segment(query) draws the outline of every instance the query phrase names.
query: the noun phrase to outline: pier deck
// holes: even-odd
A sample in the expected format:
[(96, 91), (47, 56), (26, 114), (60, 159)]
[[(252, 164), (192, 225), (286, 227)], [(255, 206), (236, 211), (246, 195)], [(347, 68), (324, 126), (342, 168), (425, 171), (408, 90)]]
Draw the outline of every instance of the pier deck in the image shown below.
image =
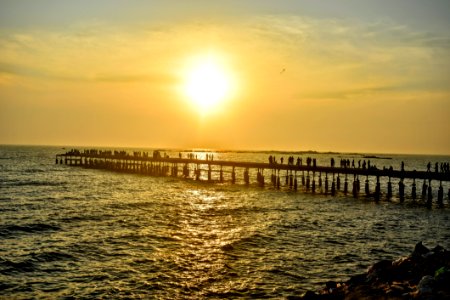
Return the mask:
[(75, 155), (71, 154), (56, 154), (58, 160), (67, 158), (70, 161), (80, 161), (83, 159), (93, 159), (118, 160), (140, 162), (162, 163), (173, 164), (186, 164), (242, 168), (247, 169), (276, 170), (297, 171), (299, 172), (304, 171), (333, 174), (344, 174), (366, 176), (372, 176), (411, 179), (422, 179), (442, 181), (450, 181), (450, 173), (419, 171), (414, 170), (410, 171), (405, 170), (403, 171), (399, 170), (379, 169), (374, 168), (368, 169), (350, 167), (346, 168), (341, 167), (296, 165), (263, 163), (257, 162), (230, 161), (218, 160), (189, 159), (187, 158), (164, 158), (142, 157), (133, 157), (135, 156), (124, 157), (112, 155), (104, 155), (82, 154)]
[[(73, 150), (66, 153), (56, 155), (56, 163), (117, 171), (121, 172), (136, 173), (158, 176), (176, 176), (191, 177), (199, 180), (205, 178), (209, 181), (214, 181), (211, 173), (220, 173), (216, 177), (218, 181), (224, 181), (224, 173), (231, 173), (231, 182), (236, 182), (236, 169), (243, 169), (243, 181), (248, 184), (250, 180), (249, 170), (257, 170), (256, 182), (261, 186), (265, 185), (265, 173), (270, 172), (270, 182), (278, 189), (281, 185), (281, 178), (289, 188), (297, 190), (299, 184), (297, 180), (301, 180), (301, 184), (308, 190), (314, 193), (318, 187), (327, 194), (333, 195), (342, 188), (340, 174), (344, 176), (343, 193), (349, 192), (349, 180), (354, 180), (350, 190), (356, 198), (360, 190), (360, 177), (365, 178), (365, 195), (379, 199), (381, 194), (380, 177), (388, 178), (387, 187), (387, 199), (393, 196), (391, 179), (398, 179), (398, 196), (402, 202), (405, 197), (405, 185), (403, 181), (407, 179), (413, 180), (411, 196), (414, 200), (417, 196), (416, 180), (423, 180), (421, 197), (425, 199), (430, 206), (433, 195), (431, 188), (431, 181), (439, 182), (437, 197), (440, 204), (443, 200), (443, 191), (442, 182), (450, 182), (450, 171), (442, 172), (407, 170), (379, 169), (372, 167), (366, 168), (323, 166), (308, 164), (287, 164), (201, 159), (177, 157), (163, 157), (158, 154), (149, 157), (147, 153), (136, 153), (132, 155), (124, 152), (91, 150), (82, 152), (77, 150)], [(370, 184), (369, 177), (376, 177), (375, 192), (370, 192)], [(202, 172), (206, 172), (208, 177), (202, 177)], [(331, 186), (327, 183), (331, 180)], [(450, 188), (448, 194), (450, 198)]]

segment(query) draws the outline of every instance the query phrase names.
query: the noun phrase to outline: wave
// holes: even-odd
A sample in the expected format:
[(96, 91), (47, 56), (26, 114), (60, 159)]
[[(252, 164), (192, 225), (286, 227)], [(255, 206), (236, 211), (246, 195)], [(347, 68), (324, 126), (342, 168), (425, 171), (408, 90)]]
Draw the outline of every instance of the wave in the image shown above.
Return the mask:
[(49, 171), (45, 169), (29, 168), (28, 169), (24, 169), (23, 172), (28, 173), (43, 173)]
[(1, 258), (0, 259), (0, 274), (7, 275), (12, 273), (23, 272), (33, 272), (37, 270), (35, 263), (33, 263), (31, 259), (27, 259), (23, 261), (19, 262), (16, 262)]
[(251, 251), (251, 249), (256, 248), (262, 247), (271, 243), (274, 238), (270, 236), (264, 235), (260, 233), (255, 233), (247, 237), (244, 237), (234, 241), (222, 245), (221, 250), (228, 254), (234, 250), (243, 251), (241, 250), (247, 251)]
[(38, 223), (32, 223), (34, 224), (22, 225), (4, 225), (0, 226), (0, 237), (8, 237), (15, 234), (20, 233), (35, 233), (51, 231), (58, 231), (62, 229), (58, 226), (48, 224)]
[(32, 253), (31, 256), (33, 260), (33, 261), (42, 262), (65, 261), (73, 261), (77, 259), (73, 256), (67, 253), (63, 252), (51, 251), (47, 251), (49, 252), (44, 252)]
[(65, 217), (58, 220), (64, 223), (75, 223), (79, 222), (98, 221), (102, 221), (111, 218), (111, 215), (108, 214), (104, 215), (77, 215), (70, 217)]
[(6, 181), (1, 185), (6, 186), (12, 187), (19, 186), (17, 187), (26, 186), (60, 186), (66, 183), (67, 182), (62, 182), (42, 181), (37, 180), (25, 181), (20, 181), (13, 180), (9, 181)]
[(351, 253), (345, 253), (347, 254), (338, 255), (334, 257), (333, 256), (333, 261), (336, 262), (340, 263), (351, 262), (357, 262), (361, 260), (361, 258), (359, 255)]
[[(75, 257), (67, 253), (54, 251), (45, 252), (33, 253), (22, 261), (17, 262), (2, 258), (0, 258), (0, 274), (6, 275), (11, 274), (17, 273), (34, 272), (38, 270), (40, 263), (44, 263), (58, 261), (74, 261), (77, 259)], [(49, 272), (52, 272), (56, 269), (48, 269)]]

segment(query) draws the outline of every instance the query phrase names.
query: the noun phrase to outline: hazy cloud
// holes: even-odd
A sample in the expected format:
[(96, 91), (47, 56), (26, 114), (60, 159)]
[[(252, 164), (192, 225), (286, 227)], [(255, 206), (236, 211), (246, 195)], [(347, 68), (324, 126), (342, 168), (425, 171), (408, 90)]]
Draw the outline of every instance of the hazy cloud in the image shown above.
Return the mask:
[(286, 63), (293, 65), (290, 69), (303, 70), (304, 78), (329, 82), (322, 85), (314, 85), (314, 90), (308, 90), (308, 85), (304, 86), (303, 95), (322, 97), (326, 95), (340, 99), (353, 96), (370, 95), (383, 92), (406, 90), (443, 90), (449, 93), (450, 67), (450, 36), (444, 36), (426, 32), (415, 31), (405, 26), (389, 22), (363, 23), (355, 21), (326, 19), (316, 19), (294, 16), (287, 17), (273, 16), (261, 16), (252, 21), (254, 24), (253, 29), (256, 34), (269, 41), (269, 47), (277, 47), (277, 51), (283, 52), (286, 57)]

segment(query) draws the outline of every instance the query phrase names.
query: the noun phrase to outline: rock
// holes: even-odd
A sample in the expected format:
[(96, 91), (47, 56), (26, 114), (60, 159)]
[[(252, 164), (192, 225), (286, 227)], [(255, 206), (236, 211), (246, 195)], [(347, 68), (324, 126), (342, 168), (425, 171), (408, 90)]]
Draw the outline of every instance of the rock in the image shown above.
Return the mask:
[(417, 287), (418, 291), (418, 294), (421, 296), (429, 296), (433, 294), (434, 288), (436, 284), (436, 281), (433, 276), (427, 275), (422, 278)]
[(427, 248), (428, 247), (423, 246), (422, 242), (418, 242), (420, 243), (417, 243), (414, 250), (412, 254), (412, 256), (421, 256), (431, 251)]
[(316, 293), (311, 291), (307, 291), (302, 297), (303, 300), (312, 300), (319, 299), (319, 297)]
[(437, 245), (436, 247), (431, 250), (436, 253), (441, 253), (446, 251), (445, 248), (441, 247), (443, 246)]
[(337, 288), (337, 283), (333, 281), (330, 281), (326, 282), (326, 288), (329, 289), (333, 289)]
[(450, 267), (442, 267), (437, 270), (436, 270), (434, 278), (435, 278), (436, 282), (436, 288), (447, 293), (450, 293)]
[(391, 299), (450, 299), (450, 252), (440, 246), (436, 246), (431, 251), (420, 242), (416, 245), (411, 255), (393, 261), (387, 260), (381, 260), (370, 267), (366, 273), (353, 276), (347, 281), (341, 283), (333, 281), (326, 282), (325, 287), (319, 294), (312, 292), (308, 292), (300, 299), (317, 299), (321, 300), (336, 299), (343, 299), (347, 300), (358, 299)]
[(374, 265), (369, 268), (368, 272), (367, 279), (369, 282), (378, 281), (389, 281), (391, 280), (392, 268), (392, 261), (388, 260), (383, 260), (381, 261), (374, 264)]
[(347, 285), (349, 286), (360, 285), (366, 283), (367, 279), (367, 275), (365, 274), (361, 274), (353, 276), (347, 281)]

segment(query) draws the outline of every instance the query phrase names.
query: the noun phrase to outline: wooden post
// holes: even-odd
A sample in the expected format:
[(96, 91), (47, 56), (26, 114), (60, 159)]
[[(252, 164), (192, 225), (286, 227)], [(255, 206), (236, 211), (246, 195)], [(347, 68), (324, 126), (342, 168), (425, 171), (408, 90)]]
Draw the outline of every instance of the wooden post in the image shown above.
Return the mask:
[(442, 181), (440, 181), (440, 185), (438, 191), (438, 205), (441, 206), (443, 205), (443, 192)]
[(280, 189), (280, 179), (279, 172), (276, 178), (276, 185), (277, 189)]
[(365, 182), (365, 192), (366, 196), (369, 196), (370, 194), (370, 189), (368, 177), (367, 175)]
[(307, 171), (306, 186), (306, 188), (309, 192), (310, 184), (310, 180), (309, 171)]
[(289, 186), (292, 190), (293, 186), (293, 179), (292, 170), (289, 175)]
[(404, 202), (404, 190), (405, 184), (404, 186), (403, 177), (399, 182), (399, 194), (400, 202)]
[(379, 176), (377, 176), (377, 179), (375, 191), (375, 200), (378, 201), (380, 200), (381, 193), (381, 189), (380, 185)]
[(336, 186), (337, 190), (340, 190), (340, 181), (339, 172), (337, 178), (336, 182)]
[(249, 170), (247, 167), (244, 172), (244, 180), (247, 185), (249, 184)]
[(431, 207), (432, 203), (432, 193), (431, 180), (429, 180), (428, 190), (427, 207)]
[(264, 174), (264, 169), (261, 170), (260, 179), (260, 185), (263, 187), (265, 185)]
[(413, 200), (416, 200), (417, 195), (416, 194), (416, 185), (415, 178), (413, 178), (412, 191), (412, 195), (411, 195)]
[(391, 177), (389, 177), (388, 185), (387, 190), (387, 199), (390, 199), (392, 196), (392, 188)]
[(348, 182), (347, 173), (345, 174), (344, 189), (344, 194), (346, 195), (348, 192)]
[(427, 194), (427, 187), (426, 180), (424, 179), (422, 187), (422, 199), (425, 199)]

